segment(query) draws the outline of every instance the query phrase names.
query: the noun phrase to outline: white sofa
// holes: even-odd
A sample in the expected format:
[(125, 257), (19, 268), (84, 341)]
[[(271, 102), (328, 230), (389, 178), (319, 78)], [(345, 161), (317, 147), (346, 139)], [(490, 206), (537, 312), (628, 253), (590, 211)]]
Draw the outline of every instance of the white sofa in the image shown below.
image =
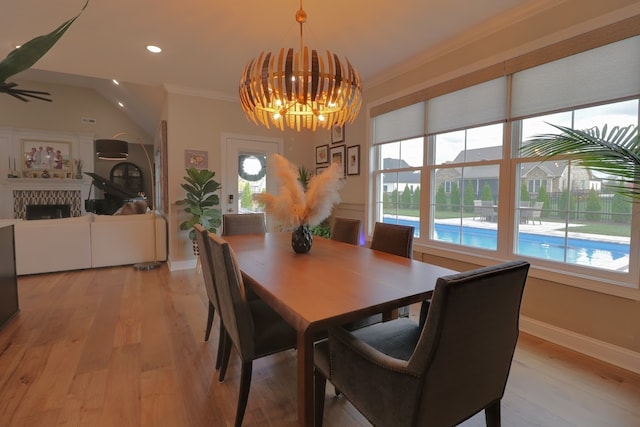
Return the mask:
[[(148, 214), (111, 216), (88, 214), (81, 217), (25, 221), (19, 220), (0, 220), (0, 226), (13, 224), (15, 228), (16, 266), (18, 275), (22, 275), (131, 264), (154, 261), (152, 215)], [(166, 220), (160, 216), (156, 216), (156, 244), (158, 261), (164, 261), (167, 257), (167, 241)]]
[[(92, 267), (99, 267), (131, 264), (154, 261), (153, 239), (153, 223), (151, 214), (139, 214), (137, 215), (95, 215), (94, 220), (91, 224), (91, 245)], [(157, 261), (163, 261), (167, 259), (167, 251), (166, 222), (163, 217), (156, 216), (156, 239)]]

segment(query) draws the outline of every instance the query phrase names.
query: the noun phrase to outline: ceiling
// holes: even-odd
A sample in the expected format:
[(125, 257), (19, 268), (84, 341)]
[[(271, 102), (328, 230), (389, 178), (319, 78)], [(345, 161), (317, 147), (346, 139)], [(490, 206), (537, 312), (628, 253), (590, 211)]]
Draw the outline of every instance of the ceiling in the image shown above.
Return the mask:
[[(93, 87), (110, 100), (122, 100), (130, 116), (151, 133), (159, 119), (160, 109), (165, 90), (224, 99), (236, 99), (240, 73), (248, 61), (263, 51), (273, 51), (283, 47), (297, 47), (299, 43), (299, 28), (294, 16), (300, 5), (299, 0), (181, 0), (110, 0), (106, 1), (90, 0), (88, 7), (52, 49), (31, 69), (17, 77), (23, 79)], [(361, 75), (364, 85), (391, 77), (401, 63), (418, 61), (439, 45), (473, 28), (486, 25), (507, 15), (529, 11), (547, 4), (549, 0), (404, 0), (395, 2), (370, 0), (305, 0), (302, 5), (308, 16), (304, 29), (304, 44), (319, 50), (328, 49), (343, 58), (347, 57)], [(17, 45), (54, 29), (81, 9), (85, 0), (5, 0), (0, 18), (0, 57), (4, 57)], [(160, 46), (164, 52), (153, 55), (144, 48), (149, 44)], [(123, 83), (119, 88), (110, 82), (113, 77)]]

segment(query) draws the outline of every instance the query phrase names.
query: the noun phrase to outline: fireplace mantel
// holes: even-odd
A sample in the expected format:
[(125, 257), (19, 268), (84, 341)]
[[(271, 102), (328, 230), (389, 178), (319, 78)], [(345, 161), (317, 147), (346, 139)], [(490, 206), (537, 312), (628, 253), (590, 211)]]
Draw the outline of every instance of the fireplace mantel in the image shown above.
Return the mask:
[(19, 190), (36, 190), (40, 189), (47, 190), (57, 189), (64, 190), (83, 190), (91, 184), (90, 180), (85, 181), (84, 179), (66, 179), (50, 178), (46, 179), (42, 178), (7, 178), (0, 181), (0, 185), (4, 186), (8, 191)]

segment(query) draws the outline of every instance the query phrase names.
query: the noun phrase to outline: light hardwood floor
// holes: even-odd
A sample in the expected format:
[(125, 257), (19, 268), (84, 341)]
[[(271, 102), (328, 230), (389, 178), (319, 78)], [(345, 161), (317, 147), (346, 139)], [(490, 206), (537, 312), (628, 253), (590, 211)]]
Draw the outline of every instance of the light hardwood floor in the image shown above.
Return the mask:
[[(73, 426), (149, 426), (232, 426), (239, 383), (239, 362), (233, 355), (225, 383), (218, 383), (214, 366), (218, 336), (216, 328), (209, 343), (203, 341), (207, 311), (202, 278), (194, 270), (171, 272), (164, 266), (155, 271), (137, 271), (131, 267), (110, 268), (23, 277), (19, 278), (20, 313), (0, 333), (0, 426), (22, 427)], [(640, 376), (599, 362), (527, 335), (521, 334), (502, 407), (503, 426), (553, 426), (640, 427)], [(295, 353), (290, 351), (261, 359), (254, 363), (253, 378), (244, 426), (296, 426)], [(336, 398), (330, 385), (327, 389), (325, 426), (365, 426), (369, 425), (344, 398)], [(467, 427), (484, 426), (484, 416), (480, 414), (462, 424)], [(218, 327), (217, 315), (213, 328)]]

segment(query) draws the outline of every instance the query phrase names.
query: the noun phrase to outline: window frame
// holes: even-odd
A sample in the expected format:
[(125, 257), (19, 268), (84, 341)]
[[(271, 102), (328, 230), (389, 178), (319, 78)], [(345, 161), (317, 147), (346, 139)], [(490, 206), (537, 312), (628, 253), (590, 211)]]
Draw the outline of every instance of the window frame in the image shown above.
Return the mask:
[[(500, 203), (498, 212), (502, 225), (498, 227), (498, 249), (493, 255), (472, 247), (446, 244), (430, 239), (431, 232), (424, 232), (415, 242), (415, 248), (426, 255), (451, 256), (459, 260), (481, 265), (489, 265), (496, 261), (517, 258), (514, 250), (515, 224), (516, 215), (513, 208), (519, 192), (516, 181), (516, 168), (521, 160), (510, 154), (514, 150), (512, 132), (515, 122), (524, 118), (507, 117), (503, 142), (503, 157), (497, 162), (501, 165), (499, 199), (509, 203)], [(640, 301), (640, 272), (638, 267), (632, 267), (634, 263), (630, 263), (629, 273), (621, 273), (565, 263), (547, 262), (541, 259), (532, 259), (534, 275), (544, 279)], [(423, 228), (433, 226), (431, 207), (435, 201), (430, 188), (425, 182), (431, 180), (432, 170), (439, 167), (426, 161), (429, 150), (429, 137), (425, 134), (425, 162), (422, 168), (423, 175), (421, 188), (429, 189), (429, 193), (422, 192), (420, 223)], [(553, 45), (545, 49), (552, 51), (543, 55), (543, 58), (557, 59), (614, 42), (638, 35), (640, 32), (637, 28), (628, 33), (609, 36), (597, 43), (587, 39), (587, 35), (583, 43), (559, 55), (553, 52), (560, 46)], [(516, 62), (506, 61), (509, 66), (502, 70), (508, 74), (535, 66), (550, 60), (540, 58), (540, 52), (536, 52), (539, 60), (525, 65), (519, 57)], [(376, 115), (392, 110), (389, 106), (402, 104), (401, 98), (370, 109), (373, 121)], [(439, 88), (428, 88), (408, 97), (414, 102), (422, 94), (443, 94), (442, 86), (454, 90), (448, 81)], [(640, 238), (632, 232), (630, 251), (630, 259), (636, 259), (640, 254)], [(640, 227), (640, 203), (635, 203), (632, 208), (633, 223), (632, 229)], [(608, 99), (597, 104), (608, 104), (622, 99)], [(625, 99), (640, 99), (640, 94), (632, 94)], [(587, 106), (575, 105), (570, 108), (574, 110)], [(368, 210), (375, 200), (373, 197), (368, 203)], [(368, 218), (374, 219), (369, 209)], [(474, 78), (465, 79), (473, 83)], [(590, 183), (585, 183), (586, 189)], [(540, 186), (546, 183), (540, 182)]]

